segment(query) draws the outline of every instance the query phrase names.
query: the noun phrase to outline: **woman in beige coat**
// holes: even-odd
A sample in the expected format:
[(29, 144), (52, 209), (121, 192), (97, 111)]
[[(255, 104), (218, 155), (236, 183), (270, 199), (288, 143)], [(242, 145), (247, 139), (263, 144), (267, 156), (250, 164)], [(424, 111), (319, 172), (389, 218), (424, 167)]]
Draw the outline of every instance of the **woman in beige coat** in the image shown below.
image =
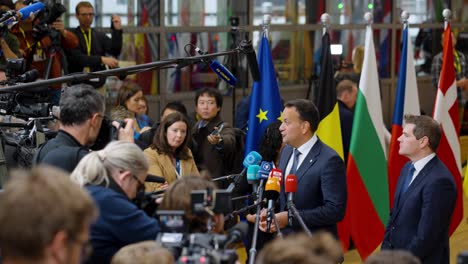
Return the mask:
[(188, 134), (189, 124), (185, 116), (179, 112), (175, 112), (164, 118), (157, 131), (153, 140), (153, 144), (148, 148), (143, 151), (149, 163), (150, 167), (148, 173), (158, 176), (163, 176), (166, 180), (166, 184), (146, 183), (146, 191), (153, 191), (165, 188), (169, 184), (181, 177), (186, 176), (200, 176), (199, 172), (194, 161), (192, 153), (186, 145), (190, 138), (190, 132)]

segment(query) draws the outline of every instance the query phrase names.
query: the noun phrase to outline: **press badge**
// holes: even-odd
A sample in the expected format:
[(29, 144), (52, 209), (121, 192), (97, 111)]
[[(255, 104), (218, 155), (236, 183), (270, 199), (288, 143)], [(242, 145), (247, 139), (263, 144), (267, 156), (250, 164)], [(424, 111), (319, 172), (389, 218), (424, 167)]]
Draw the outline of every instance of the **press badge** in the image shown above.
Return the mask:
[(83, 72), (86, 73), (90, 73), (91, 72), (90, 67), (84, 67)]
[(33, 54), (33, 58), (34, 62), (44, 61), (46, 58), (45, 59), (45, 54), (42, 49), (37, 49), (34, 55)]

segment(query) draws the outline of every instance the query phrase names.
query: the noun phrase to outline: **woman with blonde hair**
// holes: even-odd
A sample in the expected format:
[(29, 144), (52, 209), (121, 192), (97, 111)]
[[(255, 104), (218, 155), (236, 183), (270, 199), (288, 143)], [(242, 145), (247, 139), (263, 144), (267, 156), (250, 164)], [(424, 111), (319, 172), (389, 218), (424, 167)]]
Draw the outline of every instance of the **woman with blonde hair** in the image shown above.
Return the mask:
[(147, 215), (134, 204), (131, 200), (144, 193), (144, 182), (147, 176), (148, 164), (140, 148), (133, 143), (118, 141), (113, 141), (102, 150), (89, 153), (79, 163), (71, 175), (72, 180), (85, 187), (91, 195), (99, 208), (100, 214), (98, 220), (91, 226), (91, 243), (93, 247), (93, 252), (89, 263), (110, 263), (112, 256), (122, 247), (136, 242), (155, 239), (160, 229), (157, 221)]
[(200, 174), (194, 161), (192, 153), (187, 145), (190, 140), (189, 125), (187, 118), (181, 112), (174, 112), (165, 117), (158, 129), (153, 140), (153, 144), (149, 148), (145, 149), (144, 154), (148, 160), (149, 164), (149, 173), (155, 175), (160, 176), (165, 178), (167, 184), (163, 185), (152, 183), (147, 183), (147, 190), (152, 191), (164, 188), (169, 184), (173, 182), (177, 179), (186, 176), (199, 176)]

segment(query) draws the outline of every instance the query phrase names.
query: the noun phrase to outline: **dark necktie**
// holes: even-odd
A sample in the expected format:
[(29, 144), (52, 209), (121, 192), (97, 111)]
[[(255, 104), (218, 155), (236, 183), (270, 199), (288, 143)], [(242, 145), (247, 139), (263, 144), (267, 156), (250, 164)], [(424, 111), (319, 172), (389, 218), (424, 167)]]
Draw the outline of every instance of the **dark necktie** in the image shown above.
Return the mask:
[(293, 151), (293, 163), (289, 174), (296, 174), (298, 164), (298, 160), (300, 153), (301, 155), (300, 151), (299, 151), (295, 148)]
[(407, 175), (406, 174), (405, 180), (402, 187), (401, 194), (404, 194), (408, 188), (410, 184), (413, 177), (414, 171), (415, 173), (415, 168), (413, 164), (410, 167), (410, 168)]

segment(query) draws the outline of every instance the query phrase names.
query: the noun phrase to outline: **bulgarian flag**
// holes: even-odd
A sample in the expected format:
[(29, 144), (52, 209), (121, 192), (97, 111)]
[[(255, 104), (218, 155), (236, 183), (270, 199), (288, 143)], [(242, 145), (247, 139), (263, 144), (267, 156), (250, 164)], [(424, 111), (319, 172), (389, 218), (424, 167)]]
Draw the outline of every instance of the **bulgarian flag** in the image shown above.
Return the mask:
[(450, 171), (454, 178), (457, 188), (457, 198), (455, 208), (452, 217), (449, 231), (451, 235), (460, 223), (463, 217), (463, 204), (462, 191), (460, 147), (459, 133), (460, 129), (459, 120), (456, 81), (454, 63), (454, 58), (450, 24), (448, 21), (444, 32), (443, 57), (443, 61), (434, 108), (433, 118), (441, 124), (442, 128), (442, 135), (438, 150), (437, 155)]
[(351, 236), (362, 259), (365, 260), (377, 247), (383, 239), (385, 227), (388, 221), (389, 214), (387, 166), (384, 137), (384, 130), (379, 83), (372, 28), (368, 24), (366, 31), (364, 59), (355, 111), (347, 171), (347, 183), (348, 199), (346, 217), (350, 222)]
[(408, 33), (408, 26), (406, 23), (403, 33), (402, 47), (397, 88), (393, 117), (391, 137), (390, 148), (388, 162), (388, 174), (390, 206), (392, 209), (394, 199), (393, 199), (399, 175), (402, 168), (409, 159), (399, 154), (399, 143), (397, 139), (402, 135), (403, 116), (407, 114), (420, 115), (420, 110), (418, 93), (415, 69), (413, 60), (413, 56), (411, 40)]

